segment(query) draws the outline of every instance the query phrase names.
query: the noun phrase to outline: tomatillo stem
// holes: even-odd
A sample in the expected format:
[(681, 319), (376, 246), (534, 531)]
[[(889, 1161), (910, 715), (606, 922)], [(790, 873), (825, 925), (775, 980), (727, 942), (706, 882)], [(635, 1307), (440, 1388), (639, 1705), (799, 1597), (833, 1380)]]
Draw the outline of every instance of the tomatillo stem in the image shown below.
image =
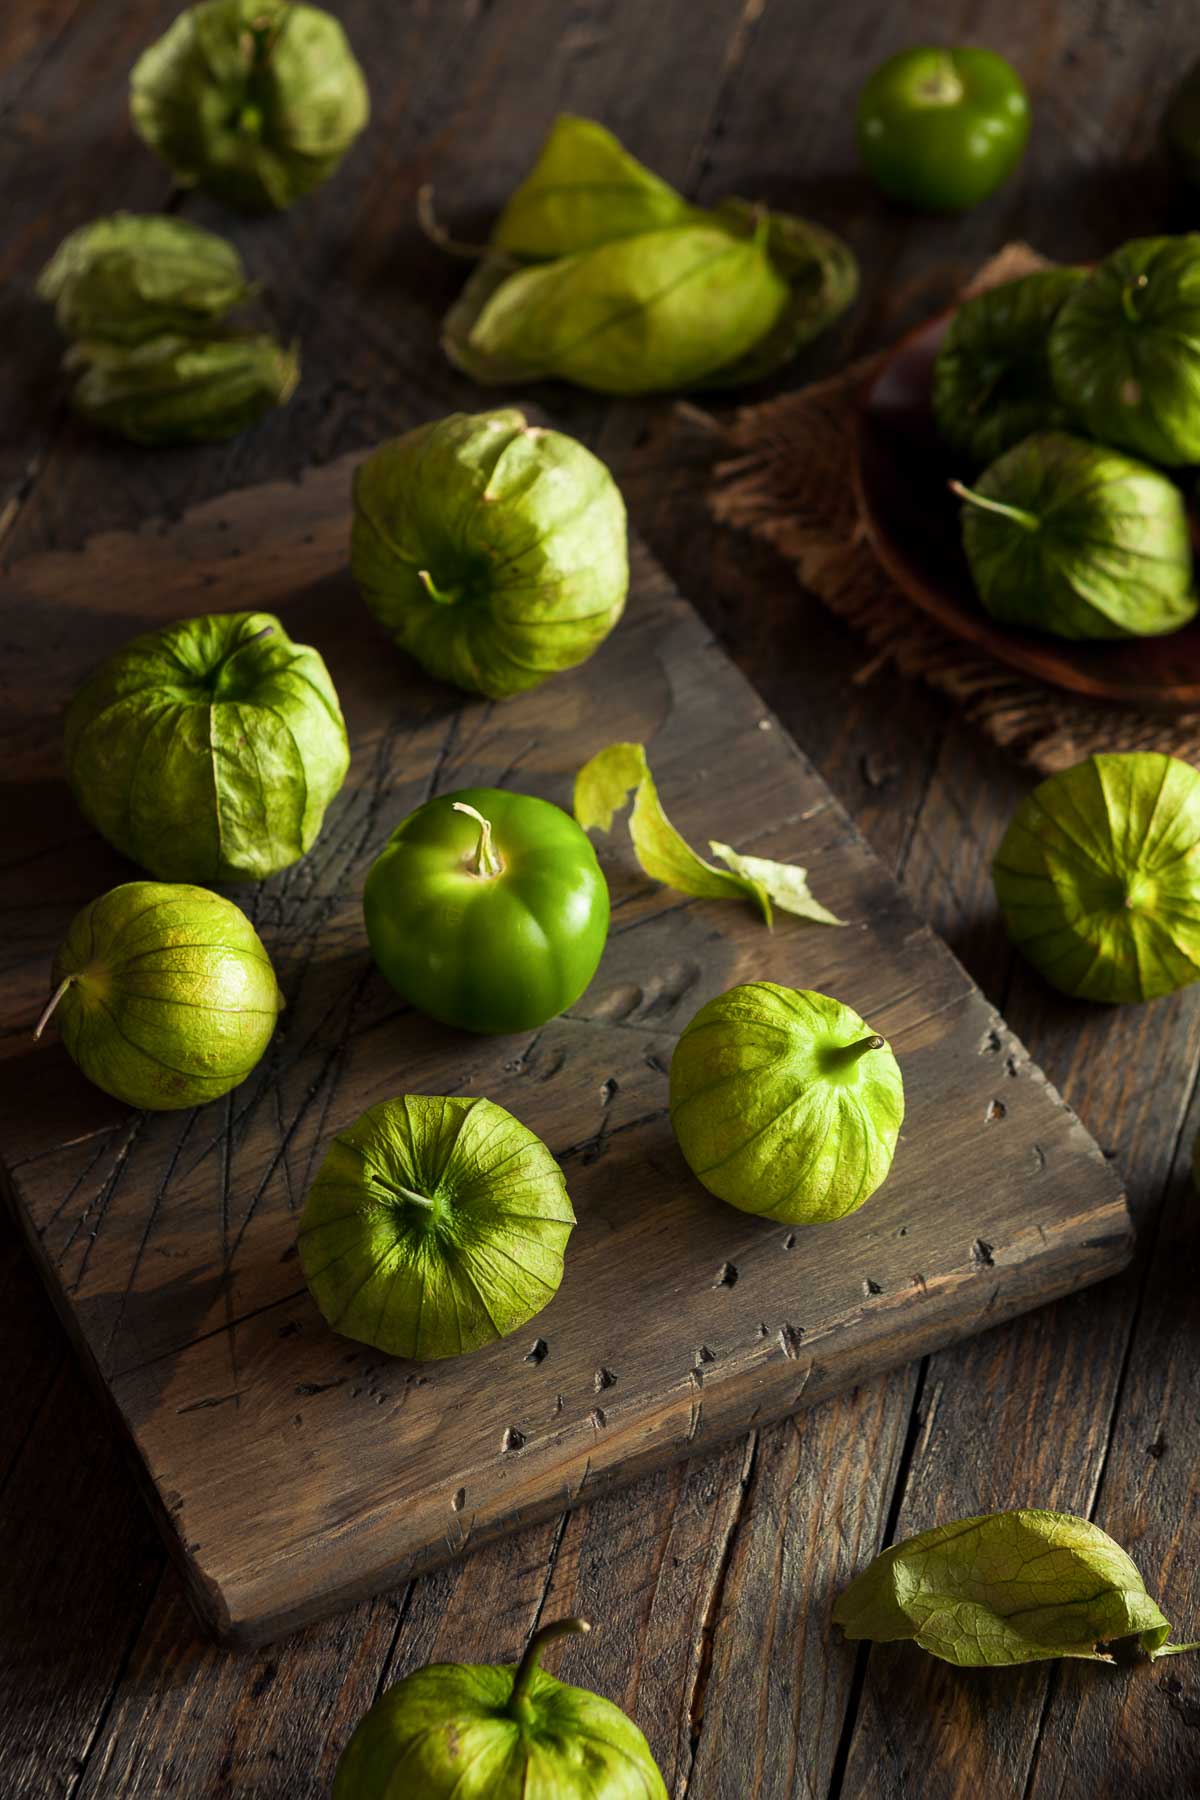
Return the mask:
[(417, 215), (419, 226), (429, 240), (449, 254), (471, 260), (478, 260), (489, 254), (490, 246), (465, 242), (454, 238), (441, 224), (436, 215), (433, 183), (425, 183), (419, 188), (417, 198)]
[(39, 1039), (52, 1014), (70, 986), (77, 977), (73, 974), (69, 974), (60, 982), (44, 1008), (33, 1030), (33, 1036), (35, 1040)]
[(840, 1047), (833, 1053), (832, 1060), (838, 1063), (854, 1063), (865, 1053), (885, 1047), (885, 1039), (876, 1033), (850, 1044)]
[(586, 1634), (592, 1629), (589, 1622), (579, 1617), (567, 1617), (542, 1626), (531, 1638), (517, 1671), (507, 1709), (510, 1715), (522, 1722), (529, 1720), (532, 1711), (529, 1692), (538, 1669), (541, 1654), (546, 1645), (558, 1637), (570, 1634)]
[(951, 491), (963, 501), (1005, 517), (1026, 531), (1035, 532), (1040, 529), (1040, 521), (1034, 514), (1006, 503), (989, 499), (957, 481), (952, 481), (948, 484)]
[(502, 873), (504, 865), (493, 844), (491, 821), (468, 803), (453, 801), (452, 808), (472, 818), (480, 825), (480, 834), (472, 862), (472, 872), (477, 876), (493, 878)]
[(956, 105), (963, 99), (965, 92), (964, 84), (949, 52), (944, 52), (937, 60), (927, 75), (918, 81), (915, 91), (921, 102), (932, 105)]
[(430, 572), (426, 569), (419, 569), (418, 576), (430, 597), (437, 602), (443, 604), (454, 604), (460, 597), (461, 589), (441, 589), (434, 580)]
[(1121, 299), (1122, 309), (1128, 322), (1136, 324), (1141, 322), (1140, 315), (1135, 305), (1135, 296), (1139, 296), (1148, 288), (1148, 277), (1143, 271), (1131, 282), (1126, 284), (1122, 290)]

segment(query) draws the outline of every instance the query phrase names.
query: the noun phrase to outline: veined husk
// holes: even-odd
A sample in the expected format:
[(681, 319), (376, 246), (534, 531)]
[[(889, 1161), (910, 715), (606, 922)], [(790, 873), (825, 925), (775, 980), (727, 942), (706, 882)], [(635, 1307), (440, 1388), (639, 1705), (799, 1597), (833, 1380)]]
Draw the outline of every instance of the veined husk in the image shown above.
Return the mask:
[(263, 1055), (284, 1003), (267, 953), (248, 919), (233, 902), (206, 889), (190, 885), (137, 881), (117, 886), (82, 910), (73, 922), (52, 967), (53, 1017), (68, 1053), (94, 1085), (133, 1106), (153, 1110), (177, 1110), (213, 1101), (243, 1081)]
[(79, 689), (66, 715), (64, 754), (70, 786), (85, 817), (113, 846), (164, 881), (258, 881), (296, 862), (314, 843), (329, 803), (341, 788), (349, 763), (348, 739), (336, 692), (320, 653), (291, 640), (279, 619), (266, 612), (203, 615), (133, 639), (104, 663)]
[(1061, 400), (1088, 435), (1156, 463), (1177, 467), (1200, 461), (1200, 233), (1181, 236), (1135, 239), (1113, 252), (1064, 303), (1051, 329), (1048, 352), (1054, 383)]
[(209, 231), (173, 216), (119, 213), (92, 221), (67, 235), (40, 275), (37, 286), (38, 296), (55, 307), (56, 324), (66, 337), (107, 340), (130, 346), (167, 333), (182, 336), (203, 333), (254, 294), (235, 246)]
[(841, 1218), (863, 1204), (888, 1176), (905, 1111), (901, 1070), (890, 1048), (855, 1011), (830, 996), (760, 981), (734, 987), (703, 1005), (677, 1041), (670, 1068), (670, 1118), (688, 1167), (712, 1194), (741, 1210), (785, 1222), (810, 1224)]
[(568, 435), (530, 425), (516, 408), (473, 415), (457, 414), (418, 428), (376, 450), (355, 472), (352, 567), (368, 605), (397, 643), (435, 677), (495, 699), (506, 698), (586, 659), (602, 642), (623, 612), (628, 584), (627, 519), (619, 491), (604, 463)]
[(1178, 488), (1163, 473), (1120, 452), (1062, 432), (1035, 433), (1003, 454), (963, 493), (962, 528), (964, 548), (983, 606), (1000, 621), (1072, 639), (1109, 639), (1167, 634), (1189, 623), (1197, 611), (1186, 508)]
[(624, 151), (612, 134), (593, 122), (564, 115), (556, 123), (534, 168), (504, 209), (482, 261), (444, 323), (443, 343), (449, 358), (482, 383), (507, 386), (554, 376), (603, 393), (637, 393), (733, 385), (757, 380), (788, 360), (849, 305), (857, 288), (857, 264), (841, 240), (803, 220), (732, 198), (709, 210), (694, 207)]
[(506, 1110), (483, 1098), (407, 1095), (375, 1105), (335, 1137), (306, 1199), (298, 1236), (300, 1258), (308, 1284), (327, 1322), (336, 1330), (394, 1355), (426, 1360), (462, 1354), (516, 1330), (550, 1301), (562, 1279), (563, 1255), (575, 1218), (560, 1167), (541, 1140)]
[(369, 99), (364, 76), (339, 21), (320, 8), (281, 0), (204, 0), (182, 12), (159, 40), (142, 53), (130, 76), (130, 113), (135, 129), (185, 186), (200, 186), (225, 203), (246, 209), (283, 208), (330, 177), (369, 118)]
[(288, 402), (299, 380), (299, 359), (295, 348), (287, 348), (268, 335), (234, 334), (201, 338), (163, 335), (129, 347), (94, 339), (74, 343), (64, 359), (63, 367), (74, 379), (69, 395), (74, 410), (90, 421), (142, 445), (174, 445), (215, 441), (238, 435), (275, 406)]
[(1064, 302), (1087, 279), (1086, 270), (1070, 267), (1040, 269), (974, 295), (959, 305), (946, 332), (934, 366), (933, 409), (940, 434), (954, 453), (971, 469), (984, 466), (1033, 432), (1071, 426), (1071, 410), (1054, 388), (1047, 351), (1048, 333)]
[(1073, 997), (1115, 1004), (1149, 1000), (1200, 979), (1200, 772), (1185, 762), (1155, 752), (1097, 755), (1042, 782), (1018, 807), (996, 854), (992, 872), (1010, 938), (1050, 983)]

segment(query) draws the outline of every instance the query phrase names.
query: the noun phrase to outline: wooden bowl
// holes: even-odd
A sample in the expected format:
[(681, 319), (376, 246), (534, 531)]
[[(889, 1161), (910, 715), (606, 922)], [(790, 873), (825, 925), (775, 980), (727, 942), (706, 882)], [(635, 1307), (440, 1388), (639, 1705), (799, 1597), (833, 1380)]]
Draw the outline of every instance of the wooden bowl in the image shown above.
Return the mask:
[(952, 316), (947, 310), (904, 338), (862, 390), (858, 419), (856, 479), (861, 514), (876, 557), (907, 598), (957, 637), (1023, 674), (1087, 698), (1173, 713), (1200, 707), (1200, 619), (1169, 636), (1104, 642), (1075, 642), (1003, 626), (991, 618), (978, 600), (961, 545), (958, 503), (947, 487), (950, 478), (964, 474), (936, 433), (931, 402), (933, 363)]

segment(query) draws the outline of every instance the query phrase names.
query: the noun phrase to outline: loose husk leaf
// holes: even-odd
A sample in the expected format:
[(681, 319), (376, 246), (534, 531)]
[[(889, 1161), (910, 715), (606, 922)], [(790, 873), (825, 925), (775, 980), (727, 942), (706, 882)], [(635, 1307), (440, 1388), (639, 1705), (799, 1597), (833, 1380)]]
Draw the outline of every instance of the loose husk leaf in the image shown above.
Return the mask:
[(961, 1666), (1009, 1666), (1064, 1657), (1112, 1663), (1143, 1655), (1151, 1660), (1200, 1646), (1167, 1643), (1171, 1626), (1148, 1594), (1136, 1566), (1117, 1543), (1089, 1520), (1067, 1513), (1022, 1509), (972, 1517), (934, 1528), (881, 1552), (837, 1599), (832, 1616), (850, 1638), (886, 1642), (908, 1639), (942, 1660)]
[(556, 118), (532, 169), (507, 201), (490, 236), (493, 249), (522, 260), (546, 261), (644, 232), (691, 221), (703, 215), (669, 185), (628, 153), (612, 132), (593, 120), (563, 113)]
[(614, 743), (592, 757), (576, 775), (573, 804), (576, 819), (585, 830), (610, 831), (614, 814), (623, 808), (632, 792), (635, 799), (628, 825), (638, 863), (649, 877), (691, 897), (749, 900), (757, 906), (769, 927), (772, 922), (772, 905), (813, 922), (836, 925), (844, 923), (812, 897), (804, 868), (734, 852), (729, 846), (710, 840), (710, 850), (728, 867), (720, 870), (700, 857), (671, 824), (662, 807), (641, 743)]
[(554, 376), (603, 392), (632, 394), (682, 388), (724, 387), (756, 381), (784, 363), (849, 305), (857, 290), (857, 264), (847, 246), (822, 228), (734, 197), (709, 210), (695, 207), (627, 153), (611, 133), (592, 121), (564, 114), (556, 122), (532, 171), (505, 206), (479, 266), (445, 319), (442, 343), (451, 361), (481, 382), (502, 386)]

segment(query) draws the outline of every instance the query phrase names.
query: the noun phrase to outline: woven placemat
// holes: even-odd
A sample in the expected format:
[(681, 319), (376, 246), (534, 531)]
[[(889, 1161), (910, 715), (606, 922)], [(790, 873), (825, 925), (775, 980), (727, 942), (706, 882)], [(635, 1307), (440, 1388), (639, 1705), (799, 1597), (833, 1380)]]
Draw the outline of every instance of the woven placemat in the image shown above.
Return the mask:
[[(733, 456), (716, 464), (708, 502), (717, 520), (768, 541), (792, 564), (802, 585), (863, 634), (873, 653), (854, 679), (866, 683), (890, 662), (906, 677), (920, 678), (943, 693), (995, 741), (1038, 770), (1050, 774), (1096, 751), (1160, 750), (1200, 764), (1200, 712), (1167, 716), (1086, 701), (1016, 673), (949, 633), (914, 606), (881, 569), (868, 544), (855, 497), (854, 470), (857, 396), (865, 380), (886, 358), (887, 352), (856, 362), (832, 378), (769, 402), (740, 410), (727, 434)], [(1044, 260), (1024, 244), (1009, 244), (979, 271), (963, 293), (978, 291), (1041, 266)]]

